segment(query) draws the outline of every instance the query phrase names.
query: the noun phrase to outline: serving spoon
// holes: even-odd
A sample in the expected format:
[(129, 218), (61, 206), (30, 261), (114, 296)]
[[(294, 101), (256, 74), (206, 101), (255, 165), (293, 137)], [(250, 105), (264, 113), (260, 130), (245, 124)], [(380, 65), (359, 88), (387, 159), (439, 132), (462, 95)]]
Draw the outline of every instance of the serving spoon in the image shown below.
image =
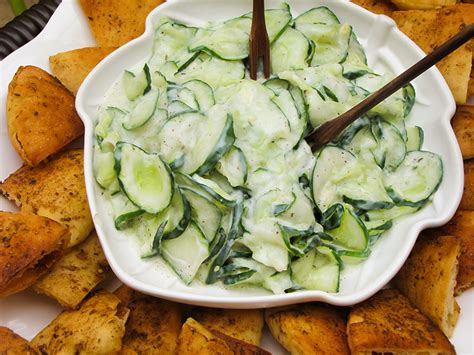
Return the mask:
[(259, 59), (262, 58), (263, 62), (263, 70), (265, 78), (270, 77), (270, 47), (268, 33), (266, 28), (264, 12), (264, 0), (253, 0), (253, 9), (252, 24), (249, 39), (249, 55), (250, 75), (251, 79), (256, 80), (257, 78), (257, 72)]
[(412, 66), (387, 84), (346, 112), (336, 118), (321, 125), (305, 137), (313, 152), (317, 150), (334, 139), (347, 127), (358, 118), (388, 97), (397, 91), (424, 72), (465, 43), (471, 39), (474, 35), (474, 24), (470, 24), (431, 53)]

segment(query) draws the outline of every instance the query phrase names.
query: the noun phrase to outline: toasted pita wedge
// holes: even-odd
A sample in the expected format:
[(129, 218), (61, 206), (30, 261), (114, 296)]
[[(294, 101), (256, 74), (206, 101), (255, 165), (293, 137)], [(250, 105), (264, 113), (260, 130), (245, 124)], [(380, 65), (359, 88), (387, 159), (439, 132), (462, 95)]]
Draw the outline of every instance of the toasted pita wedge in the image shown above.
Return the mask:
[(116, 48), (87, 47), (60, 53), (49, 57), (49, 62), (53, 73), (69, 91), (76, 95), (79, 88), (83, 81), (92, 69)]
[(464, 210), (458, 210), (455, 215), (448, 224), (438, 229), (441, 233), (448, 235), (454, 235), (461, 239), (462, 243), (462, 250), (459, 259), (459, 268), (455, 290), (455, 294), (459, 294), (471, 287), (474, 286), (474, 211)]
[(75, 109), (74, 96), (56, 79), (42, 69), (32, 66), (27, 66), (19, 68), (9, 85), (7, 100), (7, 121), (10, 139), (13, 146), (23, 160), (27, 165), (35, 166), (84, 133), (84, 127)]
[(257, 346), (259, 347), (264, 323), (263, 311), (255, 309), (251, 310), (226, 309), (204, 308), (198, 308), (193, 310), (191, 316), (203, 326), (212, 331), (217, 331), (225, 334), (229, 336)]
[(407, 298), (394, 289), (385, 289), (366, 301), (355, 306), (350, 313), (347, 326), (347, 331), (349, 346), (352, 354), (357, 355), (377, 353), (406, 354), (455, 354), (455, 350), (441, 330), (419, 311), (411, 305)]
[(459, 307), (454, 297), (454, 291), (458, 270), (458, 260), (461, 250), (461, 242), (459, 238), (452, 236), (424, 236), (418, 240), (412, 252), (402, 268), (394, 279), (394, 284), (410, 301), (415, 306), (435, 323), (447, 336), (451, 336), (459, 315)]
[(0, 354), (11, 355), (32, 355), (37, 354), (36, 350), (31, 347), (28, 341), (15, 333), (11, 330), (5, 327), (0, 327)]
[(104, 47), (118, 47), (141, 35), (145, 29), (145, 21), (148, 14), (156, 7), (165, 1), (163, 0), (148, 0), (144, 1), (136, 0), (81, 0), (80, 4), (89, 22), (90, 27), (99, 46)]
[(474, 66), (471, 70), (470, 81), (469, 79), (468, 88), (468, 98), (474, 96)]
[(216, 354), (225, 355), (229, 354), (252, 355), (262, 355), (271, 354), (256, 346), (228, 336), (218, 331), (211, 331), (192, 318), (188, 318), (186, 322), (183, 324), (178, 341), (177, 354), (184, 355), (199, 355)]
[(125, 350), (121, 353), (154, 354), (175, 354), (176, 350), (176, 346), (182, 323), (181, 309), (179, 304), (145, 295), (131, 289), (128, 286), (124, 285), (115, 291), (115, 295), (131, 310), (126, 325), (125, 335), (122, 342)]
[(397, 9), (390, 1), (386, 0), (352, 0), (350, 1), (376, 14), (381, 14), (385, 15), (390, 16), (393, 11), (397, 10)]
[(61, 256), (69, 240), (69, 233), (61, 224), (49, 219), (31, 214), (23, 213), (0, 212), (0, 297), (4, 297), (21, 291), (29, 287), (41, 277)]
[(462, 152), (463, 158), (467, 160), (467, 159), (474, 158), (474, 106), (466, 105), (462, 105), (457, 107), (456, 113), (451, 122), (456, 136)]
[(474, 210), (474, 160), (469, 160), (464, 162), (464, 189), (462, 199), (460, 204), (459, 209), (466, 210)]
[(61, 152), (49, 161), (35, 167), (22, 167), (7, 178), (0, 186), (0, 192), (17, 205), (25, 212), (31, 212), (54, 220), (66, 226), (72, 235), (68, 247), (72, 247), (87, 238), (93, 228), (92, 218), (89, 210), (85, 188), (83, 168), (83, 150), (76, 149)]
[(436, 9), (442, 7), (456, 4), (456, 0), (391, 0), (397, 7), (398, 9), (405, 10), (425, 10)]
[[(398, 27), (427, 53), (431, 52), (440, 45), (451, 37), (458, 33), (461, 28), (469, 23), (465, 12), (474, 11), (474, 5), (464, 4), (462, 7), (458, 5), (450, 6), (437, 10), (430, 10), (424, 11), (420, 10), (396, 11), (392, 13), (392, 17), (397, 23)], [(472, 56), (471, 44), (467, 43), (437, 64), (437, 68), (441, 71), (449, 86), (455, 99), (458, 104), (464, 104), (467, 99), (468, 84), (471, 70)]]
[(70, 311), (64, 311), (60, 314), (47, 326), (37, 334), (31, 342), (31, 344), (35, 349), (44, 354), (74, 354), (78, 353), (87, 354), (103, 354), (116, 353), (122, 348), (122, 340), (125, 330), (125, 323), (127, 319), (129, 311), (116, 296), (105, 291), (101, 291), (84, 301), (78, 310)]
[(93, 288), (100, 282), (111, 272), (97, 236), (94, 231), (85, 241), (71, 249), (51, 268), (47, 275), (37, 282), (33, 287), (36, 292), (45, 294), (57, 300), (63, 306), (68, 309), (76, 308)]
[(346, 329), (346, 321), (340, 310), (328, 305), (316, 304), (306, 304), (288, 307), (269, 309), (265, 311), (265, 320), (274, 338), (281, 344), (292, 354), (350, 354), (347, 342)]

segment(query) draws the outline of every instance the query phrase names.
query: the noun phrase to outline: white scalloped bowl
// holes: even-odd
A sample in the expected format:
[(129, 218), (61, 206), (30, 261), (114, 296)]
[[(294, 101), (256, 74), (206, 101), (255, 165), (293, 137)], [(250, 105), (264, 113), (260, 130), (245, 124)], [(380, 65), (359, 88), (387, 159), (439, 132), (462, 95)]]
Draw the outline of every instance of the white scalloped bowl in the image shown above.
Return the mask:
[[(432, 202), (418, 213), (401, 220), (378, 241), (367, 261), (357, 265), (346, 265), (341, 275), (341, 285), (339, 293), (328, 293), (320, 291), (301, 291), (288, 294), (274, 295), (264, 290), (249, 288), (226, 289), (217, 285), (184, 285), (165, 263), (159, 258), (149, 261), (142, 260), (133, 239), (116, 230), (106, 204), (101, 195), (101, 189), (94, 180), (92, 167), (94, 136), (94, 116), (106, 93), (124, 70), (144, 61), (151, 52), (154, 22), (159, 15), (166, 15), (176, 20), (191, 24), (200, 25), (210, 20), (219, 20), (238, 16), (251, 10), (251, 1), (198, 1), (187, 0), (166, 3), (155, 9), (147, 18), (145, 34), (117, 50), (97, 66), (83, 83), (77, 96), (76, 107), (85, 125), (85, 175), (88, 198), (96, 229), (110, 265), (118, 278), (131, 287), (147, 294), (185, 303), (207, 306), (234, 308), (251, 308), (270, 307), (310, 301), (320, 301), (338, 305), (351, 305), (365, 300), (387, 284), (401, 267), (408, 256), (421, 230), (446, 223), (453, 215), (461, 199), (463, 188), (463, 164), (460, 150), (449, 122), (455, 110), (455, 104), (446, 82), (436, 68), (432, 68), (413, 82), (416, 90), (416, 102), (408, 122), (423, 127), (425, 134), (425, 149), (438, 153), (442, 158), (444, 165), (444, 178)], [(380, 73), (389, 70), (398, 74), (424, 56), (423, 52), (411, 41), (397, 29), (395, 23), (387, 17), (375, 15), (351, 3), (343, 1), (326, 1), (303, 0), (289, 2), (294, 16), (314, 7), (325, 4), (343, 21), (351, 24), (366, 52), (370, 66)], [(279, 6), (279, 1), (266, 0), (267, 9)]]

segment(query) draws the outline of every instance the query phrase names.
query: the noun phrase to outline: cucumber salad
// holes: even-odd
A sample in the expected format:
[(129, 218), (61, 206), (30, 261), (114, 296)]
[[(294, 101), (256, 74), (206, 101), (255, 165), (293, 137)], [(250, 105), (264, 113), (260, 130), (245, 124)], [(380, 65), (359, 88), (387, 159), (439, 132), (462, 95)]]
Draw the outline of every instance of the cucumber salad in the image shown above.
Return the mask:
[(305, 137), (311, 130), (343, 113), (392, 79), (394, 75), (376, 73), (368, 67), (365, 53), (350, 25), (340, 21), (328, 7), (316, 7), (294, 18), (287, 4), (280, 8), (267, 10), (265, 14), (271, 46), (271, 75), (269, 79), (250, 80), (247, 67), (248, 43), (252, 14), (195, 27), (163, 17), (156, 23), (152, 54), (137, 66), (124, 72), (110, 90), (98, 112), (95, 131), (94, 172), (116, 227), (136, 239), (141, 258), (162, 258), (184, 283), (222, 284), (226, 287), (260, 287), (277, 294), (304, 289), (338, 292), (341, 270), (349, 263), (361, 262), (368, 257), (376, 240), (402, 216), (414, 213), (428, 203), (442, 180), (443, 168), (439, 155), (423, 150), (423, 130), (406, 121), (415, 100), (415, 89), (409, 84), (352, 124), (332, 143), (313, 153)]

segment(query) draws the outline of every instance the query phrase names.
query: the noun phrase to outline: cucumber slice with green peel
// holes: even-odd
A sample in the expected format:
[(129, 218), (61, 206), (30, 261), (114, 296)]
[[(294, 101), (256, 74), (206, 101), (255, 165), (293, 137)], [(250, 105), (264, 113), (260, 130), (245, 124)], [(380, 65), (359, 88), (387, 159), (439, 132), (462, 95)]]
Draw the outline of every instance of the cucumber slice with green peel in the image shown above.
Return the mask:
[(344, 207), (344, 211), (340, 220), (340, 225), (336, 228), (326, 231), (333, 239), (334, 243), (348, 249), (358, 251), (362, 251), (366, 249), (368, 244), (368, 232), (364, 224), (358, 216), (348, 207)]
[(169, 21), (160, 25), (155, 32), (153, 46), (153, 54), (150, 60), (150, 64), (153, 69), (159, 69), (168, 78), (164, 71), (160, 68), (162, 64), (172, 58), (176, 66), (176, 70), (187, 66), (196, 54), (188, 50), (188, 46), (197, 31), (197, 28), (184, 25), (175, 22)]
[[(269, 38), (270, 44), (274, 43), (290, 25), (292, 17), (288, 4), (283, 3), (280, 9), (273, 9), (265, 10), (265, 22)], [(242, 17), (251, 19), (254, 13), (250, 12)]]
[(218, 161), (215, 167), (217, 171), (227, 178), (230, 184), (234, 187), (239, 186), (243, 186), (246, 182), (248, 174), (248, 170), (247, 163), (245, 156), (240, 149), (234, 146)]
[(262, 84), (271, 90), (278, 96), (282, 91), (287, 90), (291, 87), (288, 81), (282, 79), (275, 77), (277, 78), (272, 78), (267, 80)]
[(322, 246), (312, 250), (300, 258), (291, 263), (292, 277), (293, 281), (302, 288), (309, 290), (319, 290), (329, 292), (338, 292), (339, 286), (340, 265), (333, 251), (327, 247)]
[(272, 73), (276, 74), (280, 72), (288, 70), (300, 69), (308, 67), (307, 58), (310, 51), (310, 41), (300, 32), (292, 28), (287, 28), (278, 39), (271, 47), (270, 51), (271, 59), (271, 69)]
[(167, 92), (168, 98), (170, 102), (178, 101), (183, 103), (195, 111), (199, 111), (199, 105), (193, 92), (187, 88), (181, 86), (169, 85)]
[(362, 46), (359, 42), (354, 32), (352, 32), (349, 42), (348, 54), (346, 60), (343, 62), (345, 63), (363, 68), (363, 67), (367, 67), (367, 58), (364, 51)]
[(221, 26), (210, 28), (202, 28), (198, 30), (189, 48), (191, 52), (199, 52), (203, 51), (209, 54), (224, 60), (240, 60), (246, 58), (248, 55), (248, 41), (251, 24), (251, 20), (247, 18), (241, 17), (224, 22)]
[(179, 237), (185, 230), (189, 224), (191, 220), (191, 207), (187, 199), (184, 195), (182, 191), (178, 188), (174, 192), (171, 202), (166, 211), (162, 212), (163, 216), (162, 219), (167, 221), (166, 227), (163, 230), (163, 237), (159, 236), (164, 240), (171, 239)]
[(127, 121), (123, 123), (123, 127), (128, 130), (132, 130), (142, 126), (152, 117), (156, 109), (158, 101), (159, 93), (158, 91), (150, 91), (142, 97), (137, 101), (135, 106), (128, 117)]
[(390, 208), (394, 204), (385, 190), (383, 179), (383, 171), (374, 163), (366, 162), (358, 158), (348, 151), (336, 146), (327, 146), (320, 151), (313, 171), (312, 180), (312, 193), (314, 201), (321, 211), (323, 212), (333, 204), (344, 201), (358, 208)]
[(115, 163), (114, 154), (112, 151), (108, 151), (104, 152), (96, 145), (94, 149), (93, 165), (94, 175), (97, 182), (102, 188), (106, 189), (118, 180), (116, 174), (114, 167)]
[(160, 72), (156, 70), (152, 73), (151, 74), (151, 84), (162, 93), (166, 92), (168, 87), (168, 83), (165, 76)]
[(165, 77), (168, 82), (174, 82), (175, 80), (175, 74), (178, 72), (179, 68), (177, 64), (173, 61), (167, 61), (162, 64), (158, 68), (160, 73)]
[(295, 86), (292, 85), (289, 89), (289, 91), (292, 97), (299, 114), (300, 118), (306, 122), (306, 124), (309, 120), (308, 113), (308, 109), (303, 92), (299, 87)]
[(126, 71), (124, 72), (122, 81), (123, 85), (127, 98), (131, 101), (135, 100), (138, 97), (145, 94), (150, 90), (151, 80), (150, 72), (149, 68), (147, 64), (145, 64), (142, 70), (137, 74), (132, 73), (134, 72)]
[(407, 85), (403, 87), (404, 107), (404, 117), (407, 117), (411, 111), (416, 99), (416, 93), (414, 88), (412, 84), (407, 84)]
[(422, 128), (418, 126), (413, 126), (415, 127), (407, 127), (406, 132), (407, 130), (407, 139), (406, 146), (407, 152), (421, 150), (423, 145), (424, 139), (424, 132)]
[(320, 244), (320, 236), (316, 233), (311, 228), (306, 230), (298, 230), (279, 224), (279, 228), (280, 234), (289, 253), (294, 256), (302, 257), (316, 246)]
[(407, 150), (406, 147), (405, 142), (401, 134), (395, 126), (383, 120), (376, 120), (372, 122), (371, 127), (372, 135), (378, 143), (376, 148), (372, 151), (376, 162), (381, 168), (390, 171), (394, 170), (402, 163), (405, 158)]
[(302, 27), (308, 27), (316, 25), (335, 25), (340, 24), (340, 22), (336, 15), (330, 9), (325, 6), (319, 6), (321, 7), (316, 7), (309, 10), (300, 15), (294, 19), (295, 28)]
[(170, 119), (183, 114), (190, 113), (194, 113), (198, 111), (180, 101), (173, 101), (169, 104), (168, 108), (168, 112), (169, 116)]
[(205, 236), (210, 244), (214, 239), (220, 226), (222, 218), (222, 212), (213, 201), (203, 194), (201, 194), (195, 190), (187, 189), (183, 186), (182, 190), (188, 201), (191, 207), (191, 213), (193, 221), (197, 224)]
[(111, 201), (114, 217), (114, 225), (117, 230), (122, 230), (129, 227), (129, 222), (135, 218), (141, 215), (145, 212), (130, 201), (126, 195), (121, 192), (119, 192), (113, 195), (112, 194), (110, 201)]
[(195, 79), (204, 81), (209, 84), (212, 88), (229, 85), (236, 82), (245, 77), (245, 66), (242, 61), (229, 61), (220, 59), (216, 57), (201, 53), (183, 70), (175, 74), (175, 80), (179, 83), (184, 83)]
[(409, 214), (412, 214), (418, 211), (420, 207), (399, 206), (395, 206), (389, 209), (377, 209), (366, 211), (362, 217), (362, 219), (366, 225), (368, 229), (379, 229), (383, 225), (391, 221)]
[(200, 266), (209, 255), (209, 246), (205, 237), (195, 223), (191, 222), (183, 233), (177, 238), (161, 241), (160, 248), (161, 254), (164, 259), (182, 280), (187, 285), (192, 282)]
[(123, 142), (118, 142), (115, 151), (115, 167), (121, 188), (132, 202), (141, 209), (149, 213), (155, 214), (163, 210), (170, 204), (173, 194), (173, 188), (174, 182), (170, 170), (157, 154), (149, 154), (137, 146)]
[(412, 151), (407, 154), (405, 159), (399, 167), (394, 172), (385, 174), (385, 184), (387, 192), (395, 203), (400, 206), (416, 207), (424, 205), (438, 188), (442, 181), (443, 175), (443, 164), (441, 158), (435, 153), (424, 151)]
[(211, 107), (215, 105), (215, 100), (213, 90), (207, 83), (201, 80), (192, 80), (183, 84), (184, 87), (192, 91), (194, 94), (198, 104), (201, 112), (207, 112)]
[(192, 175), (192, 179), (201, 188), (209, 194), (216, 200), (226, 206), (230, 207), (234, 206), (236, 202), (236, 197), (232, 196), (222, 189), (218, 184), (213, 181), (209, 179), (204, 178), (196, 174)]
[[(232, 147), (235, 141), (235, 137), (233, 129), (233, 120), (231, 115), (227, 113), (225, 124), (212, 150), (208, 155), (205, 161), (200, 166), (196, 171), (196, 174), (203, 175), (213, 169), (216, 164)], [(212, 144), (212, 139), (207, 142), (211, 142)], [(210, 139), (215, 138), (211, 136)]]

